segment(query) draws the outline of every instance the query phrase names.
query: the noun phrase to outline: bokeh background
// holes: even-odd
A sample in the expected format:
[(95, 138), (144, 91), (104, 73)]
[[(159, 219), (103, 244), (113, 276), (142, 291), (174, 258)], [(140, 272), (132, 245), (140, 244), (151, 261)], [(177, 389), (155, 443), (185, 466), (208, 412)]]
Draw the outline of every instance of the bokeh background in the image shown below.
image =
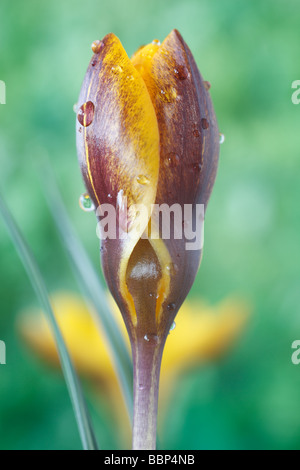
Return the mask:
[[(300, 78), (299, 59), (299, 6), (296, 0), (254, 0), (250, 2), (206, 0), (92, 0), (14, 1), (2, 0), (0, 6), (0, 77), (7, 85), (7, 105), (0, 105), (0, 186), (7, 202), (36, 256), (49, 290), (78, 290), (43, 196), (43, 179), (37, 169), (42, 154), (49, 156), (71, 218), (96, 267), (100, 272), (94, 216), (79, 210), (78, 197), (84, 190), (76, 158), (73, 106), (76, 102), (83, 77), (91, 55), (90, 43), (112, 31), (119, 37), (130, 55), (139, 46), (157, 38), (162, 40), (176, 26), (192, 50), (202, 75), (212, 83), (211, 93), (221, 131), (227, 139), (222, 146), (218, 176), (206, 217), (205, 249), (202, 265), (190, 295), (191, 299), (203, 298), (213, 305), (230, 296), (238, 296), (251, 304), (252, 314), (248, 326), (233, 349), (219, 361), (197, 368), (181, 377), (166, 404), (165, 419), (159, 440), (164, 449), (300, 449), (300, 368), (291, 363), (291, 343), (300, 337), (300, 260), (299, 237), (300, 226), (299, 189), (300, 164), (299, 151), (300, 107), (291, 103), (291, 83)], [(35, 295), (3, 224), (0, 219), (0, 337), (7, 345), (7, 365), (0, 365), (0, 449), (73, 449), (81, 447), (66, 387), (59, 372), (48, 367), (27, 349), (16, 332), (15, 320), (25, 307), (37, 307)], [(85, 384), (101, 448), (116, 449), (121, 446), (117, 428), (103, 399), (97, 399)]]

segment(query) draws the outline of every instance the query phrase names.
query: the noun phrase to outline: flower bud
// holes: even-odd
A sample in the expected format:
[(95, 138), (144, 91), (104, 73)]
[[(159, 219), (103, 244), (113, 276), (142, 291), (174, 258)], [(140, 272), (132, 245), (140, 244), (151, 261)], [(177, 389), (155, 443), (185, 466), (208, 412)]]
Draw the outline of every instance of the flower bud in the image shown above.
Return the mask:
[[(88, 192), (96, 207), (98, 219), (102, 221), (109, 204), (116, 210), (116, 235), (102, 240), (101, 255), (104, 274), (109, 287), (122, 313), (131, 341), (135, 360), (135, 350), (142, 357), (148, 356), (142, 351), (159, 348), (160, 354), (175, 316), (193, 284), (200, 262), (202, 250), (201, 236), (204, 214), (216, 176), (219, 152), (219, 132), (207, 84), (202, 78), (191, 53), (178, 31), (173, 30), (161, 44), (156, 40), (140, 49), (129, 59), (118, 38), (110, 33), (101, 41), (95, 41), (92, 46), (94, 54), (88, 68), (80, 93), (77, 120), (77, 146), (80, 165)], [(191, 243), (192, 235), (196, 235), (196, 244)], [(144, 370), (150, 367), (145, 358)]]

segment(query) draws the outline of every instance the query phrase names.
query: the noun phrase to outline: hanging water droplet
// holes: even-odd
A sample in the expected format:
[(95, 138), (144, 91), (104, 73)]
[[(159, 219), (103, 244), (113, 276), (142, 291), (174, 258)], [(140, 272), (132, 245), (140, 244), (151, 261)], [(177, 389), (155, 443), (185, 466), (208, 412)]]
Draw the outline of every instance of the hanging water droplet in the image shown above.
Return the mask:
[(207, 91), (210, 90), (211, 86), (210, 82), (208, 81), (204, 81), (204, 86)]
[(152, 42), (153, 46), (154, 45), (160, 46), (161, 44), (160, 40), (156, 39), (155, 38)]
[(173, 168), (177, 166), (180, 162), (180, 158), (179, 155), (174, 152), (170, 152), (164, 160), (164, 164), (166, 167)]
[(79, 204), (80, 208), (86, 212), (90, 212), (95, 210), (95, 206), (88, 193), (85, 193), (81, 195), (79, 199)]
[(143, 175), (139, 175), (137, 178), (137, 182), (142, 185), (148, 185), (150, 182), (149, 178), (147, 176)]
[(169, 303), (167, 306), (167, 310), (169, 311), (173, 311), (175, 309), (176, 305), (175, 303)]
[(224, 143), (225, 139), (225, 135), (221, 133), (219, 135), (219, 143), (222, 144)]
[(121, 73), (123, 72), (123, 68), (119, 65), (115, 66), (114, 66), (110, 69), (115, 73)]
[(175, 321), (174, 321), (171, 326), (169, 332), (173, 331), (176, 327), (176, 325)]
[(94, 117), (95, 109), (94, 104), (90, 101), (88, 101), (81, 106), (78, 111), (77, 118), (80, 124), (86, 127), (90, 126), (93, 121)]
[(189, 73), (187, 67), (186, 67), (183, 65), (178, 65), (174, 68), (175, 76), (180, 80), (184, 80), (188, 78)]
[(209, 123), (207, 119), (206, 118), (202, 118), (201, 120), (201, 124), (202, 128), (206, 130), (207, 129), (209, 128)]
[(99, 53), (102, 48), (104, 45), (103, 41), (97, 40), (93, 42), (91, 46), (92, 50), (95, 54)]

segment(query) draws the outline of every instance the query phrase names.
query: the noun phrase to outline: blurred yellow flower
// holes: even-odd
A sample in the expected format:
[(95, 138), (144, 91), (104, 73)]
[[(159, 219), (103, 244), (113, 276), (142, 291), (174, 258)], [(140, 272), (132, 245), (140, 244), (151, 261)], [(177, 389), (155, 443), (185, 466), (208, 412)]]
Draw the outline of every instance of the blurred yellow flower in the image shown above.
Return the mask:
[[(249, 315), (249, 307), (239, 300), (229, 298), (213, 308), (203, 301), (186, 301), (181, 308), (176, 319), (176, 326), (170, 333), (167, 341), (162, 363), (162, 375), (177, 374), (181, 371), (191, 366), (196, 366), (206, 361), (217, 358), (230, 347), (242, 330)], [(76, 368), (81, 374), (90, 378), (100, 380), (107, 384), (116, 378), (106, 339), (100, 324), (97, 325), (92, 309), (85, 301), (74, 293), (66, 292), (61, 292), (53, 295), (51, 299), (57, 320)], [(49, 363), (58, 364), (58, 356), (56, 350), (55, 343), (45, 318), (39, 311), (28, 310), (21, 313), (17, 321), (17, 328), (28, 345)], [(110, 298), (112, 312), (127, 341), (129, 349), (129, 342), (123, 321), (115, 302)]]
[[(203, 301), (186, 301), (181, 308), (176, 319), (176, 327), (170, 331), (163, 356), (160, 395), (164, 399), (172, 383), (181, 372), (187, 369), (222, 356), (239, 336), (245, 325), (249, 314), (249, 307), (243, 302), (230, 298), (215, 306), (209, 306)], [(98, 325), (91, 307), (81, 298), (73, 293), (67, 292), (55, 293), (51, 299), (56, 316), (67, 346), (76, 368), (81, 375), (90, 379), (97, 385), (97, 389), (106, 390), (114, 406), (122, 407), (118, 383), (110, 357), (108, 345), (100, 324)], [(38, 311), (29, 310), (21, 313), (17, 321), (17, 327), (22, 337), (32, 350), (48, 362), (55, 365), (59, 364), (54, 341), (45, 317)], [(120, 328), (127, 340), (128, 348), (130, 348), (129, 342), (122, 318), (116, 305), (110, 296), (112, 311)]]

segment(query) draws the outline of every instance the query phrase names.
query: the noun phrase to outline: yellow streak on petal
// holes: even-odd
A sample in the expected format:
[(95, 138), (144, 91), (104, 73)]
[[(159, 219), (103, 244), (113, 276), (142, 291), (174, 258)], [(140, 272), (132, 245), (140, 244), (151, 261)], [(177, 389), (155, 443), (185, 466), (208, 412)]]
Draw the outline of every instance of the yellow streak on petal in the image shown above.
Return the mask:
[(104, 91), (107, 95), (107, 99), (111, 102), (112, 110), (109, 116), (109, 130), (107, 134), (107, 146), (114, 151), (115, 159), (112, 163), (112, 180), (118, 190), (122, 190), (127, 199), (129, 212), (132, 204), (144, 204), (149, 214), (141, 220), (136, 221), (133, 212), (129, 217), (129, 224), (130, 233), (134, 232), (134, 237), (127, 236), (123, 241), (122, 256), (119, 271), (119, 278), (121, 295), (126, 300), (133, 324), (137, 322), (136, 313), (133, 299), (126, 284), (126, 270), (130, 256), (137, 242), (147, 226), (151, 212), (151, 206), (155, 201), (157, 186), (160, 159), (159, 152), (159, 133), (157, 120), (154, 108), (146, 86), (140, 75), (128, 57), (118, 38), (111, 34), (107, 36), (105, 45), (106, 51), (98, 79), (99, 83), (96, 95), (103, 84), (107, 84)]
[(156, 310), (155, 314), (157, 323), (159, 323), (160, 316), (162, 312), (162, 306), (165, 300), (169, 296), (170, 287), (172, 264), (170, 255), (162, 239), (149, 238), (149, 241), (156, 254), (161, 266), (162, 276), (159, 282), (157, 295)]

